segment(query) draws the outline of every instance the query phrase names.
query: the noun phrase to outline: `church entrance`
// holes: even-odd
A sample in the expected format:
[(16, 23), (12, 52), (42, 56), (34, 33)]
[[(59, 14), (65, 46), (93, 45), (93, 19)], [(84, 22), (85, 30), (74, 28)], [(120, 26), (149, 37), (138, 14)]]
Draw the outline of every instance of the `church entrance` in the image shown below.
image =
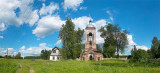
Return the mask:
[(90, 55), (90, 60), (92, 60), (92, 55)]

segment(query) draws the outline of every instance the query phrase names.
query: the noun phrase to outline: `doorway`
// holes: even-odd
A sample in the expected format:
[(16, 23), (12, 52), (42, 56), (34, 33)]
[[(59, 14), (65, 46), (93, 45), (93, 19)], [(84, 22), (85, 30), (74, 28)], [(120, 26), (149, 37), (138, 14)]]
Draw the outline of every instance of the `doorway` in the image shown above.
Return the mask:
[(93, 58), (91, 54), (90, 56), (90, 60), (94, 59)]

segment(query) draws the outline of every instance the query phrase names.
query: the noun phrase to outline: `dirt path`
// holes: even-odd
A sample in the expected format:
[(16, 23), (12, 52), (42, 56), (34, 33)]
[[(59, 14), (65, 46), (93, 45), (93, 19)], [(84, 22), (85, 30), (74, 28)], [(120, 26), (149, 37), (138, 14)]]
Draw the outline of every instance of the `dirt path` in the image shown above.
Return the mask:
[(34, 70), (30, 68), (30, 73), (34, 73)]
[[(22, 67), (21, 63), (18, 63), (20, 67), (17, 71), (16, 73), (21, 73), (23, 65)], [(30, 68), (29, 72), (32, 73), (34, 73), (34, 71), (29, 65), (28, 67)]]
[(16, 73), (21, 73), (22, 67), (22, 66), (19, 62), (18, 64), (20, 65), (20, 69), (18, 69)]

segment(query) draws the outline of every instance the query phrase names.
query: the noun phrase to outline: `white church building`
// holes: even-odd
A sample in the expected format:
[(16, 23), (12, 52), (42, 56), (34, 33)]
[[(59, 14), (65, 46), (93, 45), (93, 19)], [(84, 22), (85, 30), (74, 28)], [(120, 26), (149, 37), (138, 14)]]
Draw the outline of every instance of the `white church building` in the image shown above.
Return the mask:
[(56, 48), (53, 48), (51, 53), (50, 56), (50, 60), (55, 61), (60, 60), (61, 59), (61, 55), (60, 51), (58, 47), (54, 47)]

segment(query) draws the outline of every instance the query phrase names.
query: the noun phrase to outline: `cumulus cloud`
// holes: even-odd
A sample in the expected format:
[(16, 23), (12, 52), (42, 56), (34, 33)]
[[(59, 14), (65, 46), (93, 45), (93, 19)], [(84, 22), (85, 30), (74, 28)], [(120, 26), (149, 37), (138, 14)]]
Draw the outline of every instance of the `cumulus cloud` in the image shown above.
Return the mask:
[(16, 25), (16, 26), (20, 25), (20, 22), (18, 21), (20, 21), (17, 17), (15, 12), (13, 11), (20, 6), (20, 1), (18, 0), (1, 0), (0, 5), (0, 11), (1, 9), (0, 14), (0, 21), (1, 19), (0, 24), (4, 23), (2, 24), (12, 25)]
[(39, 12), (41, 16), (42, 15), (45, 15), (50, 14), (51, 15), (54, 11), (59, 9), (59, 8), (58, 4), (54, 3), (50, 3), (50, 5), (46, 6), (45, 5), (43, 2), (43, 7), (41, 8)]
[(144, 46), (136, 46), (137, 49), (142, 49), (147, 51), (148, 50), (150, 49), (148, 47), (143, 45)]
[[(6, 28), (5, 26), (9, 25), (13, 25), (17, 26), (24, 25), (22, 24), (27, 23), (31, 26), (37, 21), (39, 17), (37, 13), (37, 10), (33, 10), (33, 7), (32, 9), (31, 5), (33, 2), (33, 0), (2, 0), (0, 3), (0, 11), (1, 9), (0, 14), (0, 21), (1, 19), (0, 24), (1, 25), (0, 28), (4, 28), (0, 30), (0, 31), (4, 31)], [(18, 10), (18, 12), (15, 11)]]
[(127, 35), (128, 43), (128, 45), (136, 45), (136, 44), (133, 40), (132, 35)]
[(1, 36), (0, 37), (2, 39), (5, 37)]
[(147, 51), (149, 48), (148, 47), (143, 45), (141, 46), (142, 45), (137, 45), (133, 40), (133, 39), (132, 35), (127, 35), (128, 43), (127, 48), (125, 48), (129, 50), (126, 52), (131, 52), (132, 49), (135, 44), (137, 49), (142, 49)]
[(1, 23), (0, 26), (0, 31), (4, 31), (6, 29), (6, 25), (3, 23)]
[(110, 19), (113, 23), (114, 20), (113, 15), (111, 12), (112, 11), (107, 10), (106, 12), (109, 16), (109, 21)]
[(77, 30), (78, 28), (78, 27), (82, 29), (86, 29), (85, 28), (88, 24), (90, 19), (93, 19), (91, 17), (83, 16), (81, 17), (80, 17), (72, 19), (73, 23), (74, 21), (75, 27)]
[(59, 40), (55, 43), (57, 44), (53, 44), (56, 46), (61, 44), (61, 40)]
[(39, 10), (33, 10), (32, 6), (30, 5), (35, 1), (31, 0), (22, 0), (20, 3), (20, 7), (19, 5), (20, 10), (20, 14), (19, 18), (21, 22), (21, 24), (25, 23), (29, 23), (30, 26), (33, 26), (39, 18), (38, 11)]
[(82, 7), (84, 6), (80, 7), (80, 10), (86, 10), (88, 8), (86, 7)]
[(53, 48), (49, 48), (46, 43), (41, 43), (41, 45), (40, 43), (38, 47), (31, 47), (27, 48), (24, 46), (21, 47), (19, 51), (20, 52), (25, 55), (40, 55), (41, 51), (42, 50), (46, 49), (47, 50), (51, 50)]
[(78, 8), (82, 2), (83, 4), (83, 0), (64, 0), (63, 7), (65, 10), (69, 9), (73, 9), (75, 12), (77, 10), (77, 6)]
[(5, 48), (0, 48), (0, 55), (6, 55), (7, 54), (7, 50), (8, 49), (8, 54), (9, 55), (14, 55), (15, 49), (11, 48), (10, 48), (4, 49)]
[(41, 38), (45, 37), (45, 36), (50, 34), (54, 32), (55, 31), (59, 30), (60, 29), (62, 25), (65, 21), (62, 21), (60, 17), (59, 16), (55, 16), (50, 15), (46, 16), (45, 16), (41, 18), (38, 22), (38, 24), (36, 28), (34, 29), (32, 33), (39, 37), (43, 37)]

